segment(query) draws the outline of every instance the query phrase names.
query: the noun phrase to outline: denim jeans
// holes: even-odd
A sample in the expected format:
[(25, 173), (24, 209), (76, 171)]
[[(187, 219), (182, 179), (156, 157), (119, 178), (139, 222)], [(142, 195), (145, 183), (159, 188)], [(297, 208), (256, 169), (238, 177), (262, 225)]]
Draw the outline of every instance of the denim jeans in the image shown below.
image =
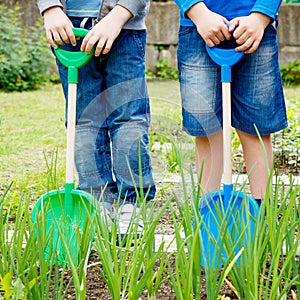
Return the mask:
[[(111, 50), (108, 54), (92, 58), (87, 65), (79, 69), (77, 91), (76, 124), (75, 153), (75, 162), (79, 181), (78, 188), (89, 192), (92, 191), (108, 207), (118, 198), (128, 202), (134, 203), (142, 194), (147, 195), (146, 200), (154, 199), (156, 189), (152, 174), (148, 130), (150, 122), (150, 109), (148, 93), (145, 78), (145, 63), (144, 59), (145, 53), (146, 30), (122, 30), (119, 36), (115, 41)], [(57, 62), (64, 93), (67, 100), (67, 69)], [(64, 49), (80, 51), (80, 40), (75, 48), (65, 44)], [(80, 19), (75, 17), (72, 21), (75, 27), (79, 27)], [(87, 28), (91, 24), (87, 23)]]

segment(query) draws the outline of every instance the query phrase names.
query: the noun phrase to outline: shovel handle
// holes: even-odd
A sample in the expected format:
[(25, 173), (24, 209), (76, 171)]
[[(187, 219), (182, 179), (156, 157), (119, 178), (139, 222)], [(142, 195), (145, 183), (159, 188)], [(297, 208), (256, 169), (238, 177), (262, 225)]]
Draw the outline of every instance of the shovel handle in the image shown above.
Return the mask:
[[(54, 49), (57, 58), (63, 65), (69, 69), (68, 82), (69, 83), (77, 83), (78, 79), (77, 69), (81, 68), (83, 66), (90, 60), (94, 53), (94, 47), (88, 55), (84, 52), (80, 51), (71, 51), (65, 50), (58, 46), (58, 48)], [(81, 28), (72, 28), (75, 37), (85, 37), (89, 31), (89, 30)]]
[[(67, 143), (66, 166), (66, 187), (65, 204), (66, 208), (71, 206), (72, 202), (72, 199), (70, 191), (74, 185), (73, 181), (74, 181), (73, 171), (74, 167), (74, 148), (75, 140), (76, 106), (77, 93), (78, 73), (78, 69), (85, 65), (90, 60), (94, 53), (94, 47), (89, 54), (81, 51), (70, 51), (63, 49), (59, 46), (54, 50), (57, 58), (64, 66), (68, 68), (68, 106), (67, 111), (68, 113), (67, 118), (68, 122), (67, 131)], [(79, 28), (72, 28), (75, 37), (85, 37), (89, 31), (85, 29)]]
[(244, 52), (238, 52), (234, 49), (220, 48), (216, 46), (214, 47), (209, 47), (207, 44), (206, 47), (207, 52), (212, 60), (217, 64), (221, 66), (221, 81), (224, 82), (231, 82), (231, 66), (232, 66), (239, 62), (242, 58), (244, 54)]
[(231, 134), (232, 134), (231, 125), (231, 67), (241, 60), (245, 52), (238, 52), (231, 48), (220, 48), (220, 46), (210, 47), (206, 45), (206, 49), (208, 54), (213, 61), (217, 64), (221, 66), (222, 97), (223, 123), (223, 173), (224, 179), (223, 177), (224, 184), (228, 185), (232, 185), (232, 157)]
[(210, 47), (206, 44), (206, 49), (209, 55), (215, 63), (216, 63), (221, 66), (223, 65), (232, 66), (236, 64), (243, 57), (244, 53), (245, 52), (238, 52), (234, 49), (221, 48), (218, 46)]
[[(213, 47), (209, 47), (206, 43), (206, 49), (211, 59), (217, 64), (221, 66), (226, 66), (230, 67), (234, 65), (240, 61), (244, 54), (244, 52), (237, 52), (235, 49), (238, 45), (235, 40), (233, 36), (232, 36), (230, 40), (225, 40), (218, 45), (217, 45)], [(225, 24), (226, 25), (228, 29), (230, 25), (226, 24)]]

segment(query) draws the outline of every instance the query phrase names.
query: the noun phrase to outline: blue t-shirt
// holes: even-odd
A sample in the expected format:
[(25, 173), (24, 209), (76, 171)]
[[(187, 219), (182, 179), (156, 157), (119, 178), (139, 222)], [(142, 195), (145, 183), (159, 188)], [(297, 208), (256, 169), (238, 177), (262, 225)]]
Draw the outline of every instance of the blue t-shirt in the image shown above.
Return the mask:
[(67, 0), (66, 3), (66, 12), (68, 16), (77, 17), (97, 17), (99, 12), (101, 1), (102, 0), (88, 0), (84, 1), (80, 0)]
[(175, 0), (180, 9), (180, 24), (184, 26), (194, 26), (193, 22), (185, 16), (186, 11), (190, 9), (193, 5), (199, 2), (204, 2), (207, 7), (212, 11), (221, 15), (230, 20), (236, 17), (249, 15), (252, 12), (259, 12), (265, 14), (275, 20), (280, 4), (281, 4), (281, 0), (224, 0), (206, 0), (202, 1), (196, 0)]

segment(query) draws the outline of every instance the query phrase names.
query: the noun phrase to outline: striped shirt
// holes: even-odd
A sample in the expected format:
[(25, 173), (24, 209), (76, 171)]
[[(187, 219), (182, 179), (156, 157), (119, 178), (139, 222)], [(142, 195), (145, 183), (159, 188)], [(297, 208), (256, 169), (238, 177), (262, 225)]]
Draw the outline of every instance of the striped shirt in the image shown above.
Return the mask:
[(97, 17), (99, 12), (101, 1), (102, 0), (88, 0), (84, 1), (80, 0), (67, 0), (66, 3), (66, 12), (68, 16), (75, 17)]

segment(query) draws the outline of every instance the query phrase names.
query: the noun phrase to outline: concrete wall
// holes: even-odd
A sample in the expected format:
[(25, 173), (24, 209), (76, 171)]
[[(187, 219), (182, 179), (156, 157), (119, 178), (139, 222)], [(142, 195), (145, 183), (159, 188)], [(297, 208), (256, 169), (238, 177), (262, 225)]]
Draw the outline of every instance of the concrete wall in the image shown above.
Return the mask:
[[(151, 8), (146, 20), (148, 30), (146, 59), (147, 65), (150, 70), (155, 71), (155, 63), (162, 58), (166, 59), (176, 66), (177, 36), (179, 21), (179, 13), (178, 8), (172, 0), (168, 2), (151, 2)], [(280, 55), (280, 64), (282, 65), (296, 60), (300, 61), (300, 4), (282, 4), (279, 13), (279, 23), (278, 32)], [(40, 16), (33, 0), (19, 0), (18, 2), (22, 12), (24, 12), (23, 24), (26, 26), (34, 24)], [(18, 1), (15, 0), (1, 0), (1, 4), (11, 7)]]
[[(179, 13), (176, 4), (172, 2), (152, 2), (150, 11), (146, 21), (147, 21), (148, 30), (147, 49), (147, 65), (150, 70), (155, 71), (155, 63), (159, 60), (164, 58), (170, 61), (175, 67), (176, 65), (177, 35), (179, 18)], [(295, 60), (300, 61), (300, 4), (282, 4), (279, 13), (278, 40), (279, 38), (279, 57), (281, 65), (286, 64)]]
[(280, 62), (282, 64), (286, 64), (293, 61), (298, 60), (300, 63), (300, 3), (298, 4), (290, 4), (282, 5), (279, 11), (279, 22), (278, 33)]
[(171, 62), (175, 67), (177, 63), (176, 61), (177, 53), (177, 34), (179, 26), (179, 12), (178, 8), (176, 4), (172, 2), (152, 2), (149, 13), (146, 19), (146, 23), (148, 30), (147, 42), (146, 57), (146, 63), (150, 71), (155, 71), (155, 63), (161, 59), (165, 59)]

